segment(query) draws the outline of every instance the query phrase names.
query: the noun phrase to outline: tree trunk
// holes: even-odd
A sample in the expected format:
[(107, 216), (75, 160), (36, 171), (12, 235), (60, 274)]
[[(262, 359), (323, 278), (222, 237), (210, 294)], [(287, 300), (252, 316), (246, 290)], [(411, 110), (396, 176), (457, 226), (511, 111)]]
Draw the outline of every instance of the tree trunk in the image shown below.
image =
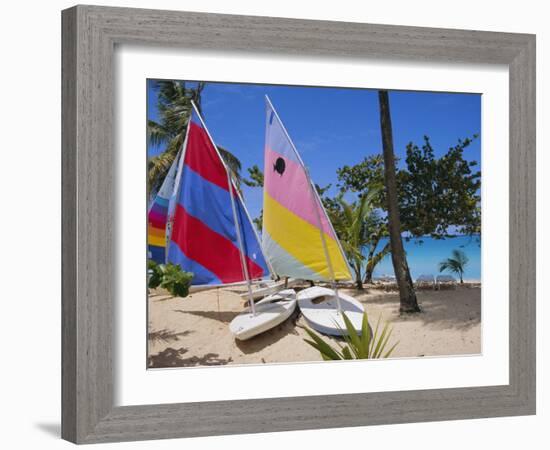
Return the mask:
[(366, 284), (372, 284), (372, 277), (374, 270), (376, 266), (385, 256), (391, 249), (390, 243), (388, 242), (381, 251), (375, 254), (373, 252), (369, 253), (369, 259), (366, 266), (366, 270), (364, 282)]
[(372, 284), (372, 279), (373, 271), (374, 267), (373, 262), (374, 253), (378, 244), (379, 240), (375, 240), (370, 247), (366, 266), (364, 282), (366, 284)]
[(366, 284), (372, 284), (372, 279), (373, 271), (371, 267), (372, 266), (367, 266), (365, 275), (364, 282)]
[(388, 225), (391, 249), (392, 262), (399, 290), (400, 298), (400, 312), (407, 313), (420, 312), (402, 241), (397, 190), (396, 173), (389, 100), (387, 91), (379, 90), (380, 119), (383, 148), (385, 181), (388, 216)]
[(363, 282), (362, 279), (360, 271), (355, 271), (356, 277), (356, 284), (357, 290), (361, 291), (364, 290)]
[(367, 260), (365, 275), (364, 282), (366, 284), (372, 284), (372, 279), (374, 268), (381, 258), (378, 258), (375, 254), (376, 250), (381, 239), (381, 233), (377, 233), (374, 237), (371, 242), (371, 244), (369, 248), (369, 252)]

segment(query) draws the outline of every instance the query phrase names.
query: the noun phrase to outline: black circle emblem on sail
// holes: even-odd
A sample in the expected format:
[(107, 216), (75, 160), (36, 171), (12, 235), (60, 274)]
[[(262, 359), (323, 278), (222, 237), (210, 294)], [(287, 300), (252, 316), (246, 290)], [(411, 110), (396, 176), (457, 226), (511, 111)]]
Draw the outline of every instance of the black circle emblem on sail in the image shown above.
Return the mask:
[(286, 166), (284, 159), (280, 157), (278, 157), (273, 167), (274, 171), (275, 171), (281, 175), (284, 173)]

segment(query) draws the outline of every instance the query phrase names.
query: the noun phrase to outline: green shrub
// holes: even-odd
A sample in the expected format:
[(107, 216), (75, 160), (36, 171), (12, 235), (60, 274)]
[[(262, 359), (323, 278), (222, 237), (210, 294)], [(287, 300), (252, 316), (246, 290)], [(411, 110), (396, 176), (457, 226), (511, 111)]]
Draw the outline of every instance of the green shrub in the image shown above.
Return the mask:
[(152, 289), (159, 287), (167, 290), (172, 296), (185, 297), (189, 294), (189, 289), (193, 277), (193, 273), (183, 271), (180, 266), (171, 263), (165, 264), (158, 264), (153, 261), (149, 260), (147, 265), (148, 271), (148, 287)]
[(339, 349), (334, 348), (313, 331), (306, 327), (305, 330), (312, 340), (306, 339), (303, 340), (320, 352), (323, 360), (338, 360), (367, 359), (388, 358), (399, 343), (397, 341), (389, 350), (384, 353), (393, 330), (389, 326), (387, 322), (379, 336), (378, 335), (380, 320), (379, 316), (374, 334), (369, 324), (367, 312), (365, 310), (362, 322), (361, 337), (357, 332), (349, 319), (343, 311), (342, 313), (346, 329), (347, 330), (343, 330), (342, 336), (347, 345), (344, 346), (337, 342)]
[(163, 277), (163, 272), (160, 265), (159, 265), (154, 261), (148, 260), (147, 264), (148, 276), (148, 287), (152, 289), (156, 288), (161, 284)]

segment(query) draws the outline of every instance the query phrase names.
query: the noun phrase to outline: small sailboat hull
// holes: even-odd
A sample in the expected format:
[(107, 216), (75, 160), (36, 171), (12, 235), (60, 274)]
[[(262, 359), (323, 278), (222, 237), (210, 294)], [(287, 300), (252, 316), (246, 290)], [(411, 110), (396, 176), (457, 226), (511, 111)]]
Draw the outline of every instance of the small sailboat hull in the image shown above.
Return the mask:
[(296, 308), (296, 292), (292, 289), (287, 289), (273, 295), (268, 296), (255, 304), (256, 314), (254, 315), (249, 311), (244, 312), (235, 317), (229, 325), (231, 331), (235, 338), (242, 341), (246, 340), (271, 329), (282, 323), (290, 317)]
[[(281, 291), (292, 287), (302, 282), (301, 280), (295, 279), (289, 279), (286, 283), (285, 281), (269, 282), (264, 284), (260, 283), (260, 287), (252, 291), (252, 295), (253, 299), (263, 298), (269, 295), (275, 294)], [(244, 300), (248, 300), (249, 296), (248, 291), (240, 295)]]
[[(336, 336), (340, 336), (345, 333), (346, 327), (342, 315), (338, 313), (335, 291), (324, 287), (315, 286), (301, 291), (297, 294), (298, 305), (302, 314), (310, 326), (315, 330), (324, 334)], [(343, 311), (351, 322), (360, 336), (364, 311), (364, 307), (361, 303), (349, 295), (339, 292), (340, 303)]]

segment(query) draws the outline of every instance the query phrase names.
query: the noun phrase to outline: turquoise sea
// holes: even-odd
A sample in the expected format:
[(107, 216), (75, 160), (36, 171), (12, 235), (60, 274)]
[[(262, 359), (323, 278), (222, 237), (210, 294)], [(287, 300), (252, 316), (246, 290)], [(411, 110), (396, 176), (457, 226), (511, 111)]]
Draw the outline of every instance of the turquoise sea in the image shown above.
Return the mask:
[[(452, 250), (457, 249), (462, 250), (469, 257), (469, 262), (465, 269), (464, 280), (481, 280), (481, 257), (480, 236), (460, 236), (454, 238), (437, 240), (430, 237), (424, 237), (421, 239), (422, 243), (412, 240), (408, 242), (403, 240), (411, 274), (414, 280), (420, 275), (425, 274), (430, 274), (437, 275), (439, 262), (452, 256), (451, 254)], [(394, 273), (390, 255), (389, 254), (375, 267), (374, 276), (389, 275), (393, 275)], [(387, 240), (382, 240), (377, 248), (381, 249), (386, 244)]]

